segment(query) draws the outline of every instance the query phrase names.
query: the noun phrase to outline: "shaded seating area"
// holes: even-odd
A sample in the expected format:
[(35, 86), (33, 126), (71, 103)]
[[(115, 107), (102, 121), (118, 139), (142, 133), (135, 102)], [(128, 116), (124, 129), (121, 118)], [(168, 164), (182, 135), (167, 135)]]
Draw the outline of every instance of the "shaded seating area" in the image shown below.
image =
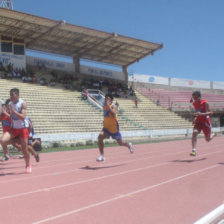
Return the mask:
[[(20, 89), (20, 97), (26, 101), (27, 105), (27, 115), (32, 119), (36, 134), (64, 133), (85, 132), (99, 132), (102, 128), (103, 117), (102, 112), (88, 103), (82, 99), (80, 92), (76, 91), (69, 91), (62, 88), (54, 88), (47, 86), (42, 86), (38, 84), (34, 84), (24, 83), (19, 81), (11, 80), (0, 79), (0, 91), (1, 99), (5, 100), (9, 98), (9, 90), (16, 87)], [(120, 128), (123, 130), (136, 130), (136, 126), (125, 120), (120, 120)], [(1, 128), (0, 132), (2, 132)]]

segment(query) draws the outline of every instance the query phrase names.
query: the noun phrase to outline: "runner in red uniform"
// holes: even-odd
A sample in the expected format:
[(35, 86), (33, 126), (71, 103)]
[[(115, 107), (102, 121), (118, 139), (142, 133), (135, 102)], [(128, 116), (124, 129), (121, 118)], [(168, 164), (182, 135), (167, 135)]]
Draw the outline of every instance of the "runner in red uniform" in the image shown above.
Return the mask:
[[(3, 134), (7, 132), (8, 132), (11, 127), (11, 121), (10, 114), (9, 110), (8, 105), (10, 101), (9, 99), (7, 100), (6, 100), (5, 104), (2, 105), (2, 111), (0, 117), (1, 123), (2, 121), (2, 126)], [(1, 159), (1, 161), (7, 161), (9, 159), (9, 155), (7, 146), (3, 145), (2, 146), (4, 155)]]
[(193, 102), (193, 106), (195, 110), (194, 116), (195, 116), (193, 131), (192, 136), (192, 152), (189, 154), (192, 156), (196, 156), (196, 151), (197, 137), (200, 132), (203, 131), (206, 141), (211, 141), (215, 135), (211, 133), (211, 127), (212, 129), (211, 123), (210, 116), (213, 112), (210, 109), (207, 100), (203, 99), (201, 99), (201, 95), (200, 91), (196, 91), (192, 93)]

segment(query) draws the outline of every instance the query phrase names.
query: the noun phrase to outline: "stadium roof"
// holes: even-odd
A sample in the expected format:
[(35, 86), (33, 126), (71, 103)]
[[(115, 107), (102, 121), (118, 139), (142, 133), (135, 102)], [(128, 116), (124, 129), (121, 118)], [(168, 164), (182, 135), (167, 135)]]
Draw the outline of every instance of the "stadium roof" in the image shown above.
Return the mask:
[(33, 50), (74, 57), (111, 64), (122, 66), (128, 66), (132, 64), (162, 48), (163, 45), (120, 35), (116, 33), (109, 33), (96, 30), (67, 23), (64, 21), (57, 21), (21, 12), (9, 10), (4, 8), (0, 8), (0, 33), (5, 36), (10, 36), (21, 39), (24, 39), (26, 44), (26, 48)]

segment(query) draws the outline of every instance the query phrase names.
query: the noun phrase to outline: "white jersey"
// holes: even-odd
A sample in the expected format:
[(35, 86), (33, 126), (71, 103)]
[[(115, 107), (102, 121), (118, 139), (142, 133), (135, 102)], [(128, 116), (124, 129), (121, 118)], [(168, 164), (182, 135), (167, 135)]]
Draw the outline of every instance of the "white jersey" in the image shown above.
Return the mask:
[[(12, 128), (19, 129), (21, 129), (25, 127), (25, 123), (24, 120), (23, 120), (19, 118), (10, 110), (11, 117), (12, 123)], [(22, 99), (19, 99), (17, 103), (12, 103), (14, 102), (10, 101), (9, 106), (10, 109), (11, 105), (14, 107), (15, 111), (16, 111), (21, 114), (22, 112), (22, 106), (24, 102)]]

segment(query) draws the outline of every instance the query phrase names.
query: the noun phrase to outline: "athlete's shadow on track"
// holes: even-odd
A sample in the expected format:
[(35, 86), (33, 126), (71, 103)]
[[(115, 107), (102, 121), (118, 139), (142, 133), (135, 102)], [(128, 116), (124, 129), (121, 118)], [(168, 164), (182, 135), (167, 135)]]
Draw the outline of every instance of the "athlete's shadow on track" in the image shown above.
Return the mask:
[(0, 174), (0, 176), (8, 176), (17, 175), (26, 174), (24, 172), (22, 173), (8, 173)]
[(79, 169), (90, 170), (96, 170), (105, 169), (117, 167), (122, 166), (125, 164), (120, 164), (118, 165), (105, 166), (99, 167), (94, 167), (88, 166), (82, 167)]
[(198, 162), (206, 160), (208, 158), (200, 158), (202, 159), (197, 159), (183, 160), (174, 160), (169, 162), (178, 162), (187, 163)]
[(22, 168), (19, 166), (17, 167), (0, 167), (0, 170), (6, 170), (7, 169), (8, 170), (13, 169)]

